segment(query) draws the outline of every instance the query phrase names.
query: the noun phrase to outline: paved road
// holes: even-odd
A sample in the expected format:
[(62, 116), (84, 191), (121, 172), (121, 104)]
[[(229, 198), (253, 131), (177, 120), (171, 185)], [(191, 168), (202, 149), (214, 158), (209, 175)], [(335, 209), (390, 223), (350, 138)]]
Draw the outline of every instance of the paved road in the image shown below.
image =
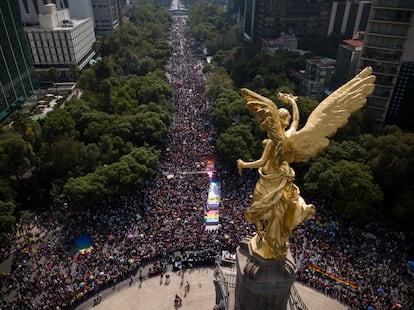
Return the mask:
[[(152, 310), (169, 310), (174, 309), (174, 298), (177, 293), (184, 301), (180, 310), (212, 310), (215, 304), (215, 290), (213, 282), (214, 274), (214, 268), (198, 268), (190, 271), (186, 270), (183, 280), (178, 272), (170, 272), (170, 284), (165, 285), (165, 279), (161, 282), (159, 277), (152, 278), (144, 280), (140, 287), (138, 281), (134, 281), (132, 285), (126, 284), (123, 288), (119, 287), (111, 288), (104, 292), (102, 300), (100, 304), (94, 307), (91, 299), (82, 305), (78, 310), (85, 309), (108, 310), (135, 310), (139, 309)], [(336, 301), (316, 292), (311, 289), (296, 282), (295, 287), (310, 310), (345, 310), (349, 308)], [(186, 281), (190, 281), (190, 291), (186, 297), (184, 297), (184, 288)]]

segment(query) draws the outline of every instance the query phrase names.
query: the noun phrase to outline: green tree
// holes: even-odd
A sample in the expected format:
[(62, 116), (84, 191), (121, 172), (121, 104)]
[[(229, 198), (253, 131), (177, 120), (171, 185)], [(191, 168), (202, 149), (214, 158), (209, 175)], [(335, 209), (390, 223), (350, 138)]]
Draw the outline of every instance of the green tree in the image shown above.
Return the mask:
[(78, 77), (79, 73), (79, 66), (75, 63), (70, 63), (69, 66), (69, 70), (70, 76), (73, 81), (76, 81)]
[(13, 230), (13, 229), (15, 222), (15, 218), (13, 214), (15, 208), (15, 204), (11, 202), (8, 202), (0, 201), (0, 245), (3, 249), (4, 248), (10, 243), (9, 235)]
[(225, 58), (227, 54), (225, 51), (221, 50), (220, 50), (216, 52), (213, 58), (213, 60), (214, 64), (215, 64), (220, 67), (220, 66), (223, 67), (223, 63)]
[(115, 136), (119, 136), (123, 141), (133, 141), (133, 137), (132, 126), (131, 122), (125, 117), (114, 117), (114, 119), (112, 123), (111, 133)]
[(143, 184), (146, 178), (151, 175), (156, 171), (155, 169), (158, 163), (158, 153), (153, 153), (150, 149), (143, 147), (144, 148), (135, 149), (129, 154), (122, 156), (119, 162), (114, 163), (105, 167), (101, 168), (95, 172), (102, 175), (105, 181), (105, 188), (107, 191), (108, 195), (120, 194), (128, 192)]
[(16, 201), (17, 196), (17, 192), (15, 190), (12, 185), (11, 179), (8, 177), (0, 177), (0, 200), (5, 201)]
[(31, 145), (22, 139), (22, 137), (18, 134), (10, 131), (6, 131), (0, 135), (0, 175), (4, 177), (8, 177), (14, 179), (19, 182), (21, 182), (25, 173), (31, 173), (32, 166), (30, 160), (33, 156)]
[(76, 129), (81, 133), (82, 139), (86, 143), (95, 143), (99, 141), (99, 137), (107, 133), (111, 130), (111, 120), (112, 122), (111, 116), (107, 113), (100, 111), (96, 110), (93, 110), (82, 113), (77, 119), (76, 125)]
[(46, 160), (47, 164), (48, 170), (52, 179), (57, 178), (65, 178), (68, 173), (76, 174), (76, 169), (80, 164), (80, 156), (83, 152), (85, 147), (80, 141), (74, 139), (74, 137), (61, 136), (54, 141), (50, 146)]
[(21, 222), (27, 225), (28, 224), (34, 224), (34, 213), (28, 210), (21, 210), (18, 215), (19, 218)]
[(358, 140), (362, 132), (362, 115), (361, 111), (357, 111), (351, 115), (345, 127), (338, 129), (338, 131), (333, 138), (337, 141), (348, 140)]
[(376, 207), (382, 202), (383, 194), (378, 185), (374, 183), (373, 175), (370, 169), (366, 164), (344, 160), (336, 161), (323, 160), (322, 162), (314, 162), (305, 177), (304, 189), (306, 193), (317, 195), (318, 197), (327, 198), (331, 201), (334, 208), (348, 218), (366, 220), (370, 220), (376, 213)]
[(231, 19), (228, 13), (224, 10), (222, 5), (216, 4), (199, 2), (191, 6), (189, 12), (189, 24), (192, 32), (196, 39), (203, 43), (203, 44), (207, 49), (210, 55), (214, 55), (218, 50), (230, 50), (235, 46), (240, 44), (240, 40), (241, 38), (239, 26), (234, 23)]
[(48, 76), (51, 81), (56, 82), (57, 82), (60, 76), (60, 72), (54, 67), (50, 67), (48, 70)]
[(13, 131), (19, 133), (23, 139), (32, 145), (34, 149), (41, 144), (41, 128), (38, 122), (33, 121), (30, 116), (22, 112), (17, 112), (12, 115), (13, 119)]
[(227, 163), (235, 165), (237, 160), (237, 159), (241, 158), (250, 160), (253, 156), (254, 152), (253, 150), (255, 145), (254, 139), (249, 126), (245, 125), (236, 125), (238, 126), (231, 127), (220, 135), (217, 141), (217, 148), (223, 158)]
[[(393, 212), (400, 217), (404, 212), (405, 208), (409, 214), (411, 211), (409, 190), (413, 188), (414, 182), (414, 134), (401, 131), (397, 126), (385, 127), (384, 135), (378, 136), (369, 140), (367, 144), (369, 148), (369, 159), (368, 163), (373, 169), (376, 181), (379, 183), (384, 193), (384, 201), (385, 213), (389, 214)], [(393, 207), (398, 208), (392, 212)]]
[(172, 121), (172, 114), (171, 116), (172, 108), (172, 104), (163, 105), (154, 103), (155, 102), (151, 102), (148, 104), (143, 104), (138, 107), (137, 110), (138, 113), (151, 112), (157, 113), (162, 121), (166, 126), (170, 125)]
[(414, 188), (413, 184), (406, 184), (398, 194), (395, 199), (394, 209), (393, 207), (392, 213), (394, 220), (398, 225), (398, 227), (406, 230), (413, 231), (412, 224), (412, 220), (414, 217)]
[(95, 72), (98, 84), (99, 85), (104, 80), (110, 78), (110, 77), (115, 75), (115, 72), (114, 63), (112, 59), (108, 57), (104, 57), (93, 65), (92, 68)]
[(90, 172), (94, 170), (97, 166), (101, 165), (101, 154), (100, 149), (98, 145), (94, 143), (90, 143), (92, 144), (88, 144), (80, 149), (80, 153), (78, 155), (79, 160), (78, 164), (79, 168), (79, 172), (82, 174), (85, 174)]
[(47, 114), (46, 118), (42, 121), (42, 134), (46, 142), (51, 143), (57, 138), (61, 136), (76, 137), (78, 133), (75, 128), (75, 121), (71, 116), (69, 112), (64, 109), (55, 109)]
[[(126, 160), (121, 159), (121, 160), (110, 165), (99, 168), (96, 172), (98, 174), (102, 177), (104, 187), (107, 195), (109, 196), (116, 195), (120, 193), (126, 192), (133, 189), (135, 185), (134, 182), (137, 177), (133, 172), (134, 169), (129, 164)], [(136, 163), (134, 161), (131, 165)]]
[[(211, 114), (211, 118), (216, 129), (219, 134), (224, 131), (231, 126), (239, 124), (242, 116), (247, 114), (248, 112), (245, 107), (245, 103), (243, 99), (235, 92), (236, 96), (236, 100), (231, 97), (226, 97), (225, 93), (229, 93), (229, 91), (221, 93), (216, 100), (215, 100)], [(244, 118), (243, 124), (250, 124)]]
[(94, 206), (105, 197), (105, 190), (102, 177), (99, 175), (94, 173), (90, 173), (82, 177), (76, 177), (78, 178), (71, 177), (68, 181), (64, 186), (64, 192), (67, 197), (69, 197), (74, 204), (82, 208), (89, 208)]
[(111, 91), (112, 85), (108, 77), (107, 79), (105, 79), (101, 82), (100, 87), (103, 93), (104, 101), (103, 111), (106, 113), (110, 113), (111, 99)]
[(230, 75), (236, 86), (237, 87), (241, 87), (243, 86), (250, 81), (256, 76), (257, 72), (257, 67), (252, 66), (250, 61), (248, 59), (244, 58), (234, 64), (231, 69)]
[(77, 86), (82, 89), (84, 90), (88, 90), (95, 91), (98, 89), (98, 82), (97, 77), (94, 70), (92, 68), (82, 69), (82, 73), (78, 81)]
[(336, 198), (328, 192), (324, 192), (323, 188), (331, 188), (333, 183), (338, 182), (335, 175), (330, 175), (323, 178), (323, 181), (328, 183), (320, 183), (320, 179), (318, 176), (324, 173), (330, 174), (334, 171), (327, 172), (329, 167), (330, 167), (336, 162), (343, 160), (365, 164), (368, 157), (368, 153), (366, 147), (358, 143), (351, 141), (335, 142), (337, 141), (330, 141), (328, 147), (320, 154), (312, 160), (307, 174), (305, 176), (305, 185), (309, 194), (316, 196), (322, 196), (331, 200)]
[(362, 146), (358, 143), (353, 141), (345, 141), (341, 142), (331, 141), (328, 147), (321, 155), (321, 157), (326, 158), (333, 161), (337, 161), (341, 159), (352, 161), (360, 162), (365, 164), (368, 158), (368, 154), (367, 149)]
[(374, 184), (374, 179), (370, 168), (366, 165), (362, 163), (345, 161), (340, 161), (335, 164), (335, 169), (340, 175), (340, 185), (338, 193), (340, 198), (334, 201), (334, 207), (346, 216), (350, 218), (356, 219), (360, 218), (364, 220), (371, 220), (373, 215), (377, 214), (376, 207), (382, 203), (383, 198), (383, 194), (378, 184)]
[(142, 113), (137, 113), (132, 119), (131, 117), (132, 130), (134, 137), (135, 144), (141, 146), (147, 143), (151, 145), (158, 145), (163, 137), (167, 131), (167, 127), (162, 121), (157, 113), (151, 112), (144, 112)]
[(208, 77), (206, 80), (206, 95), (211, 97), (215, 99), (222, 90), (223, 89), (233, 89), (233, 82), (232, 80), (223, 67), (217, 67)]
[(154, 71), (156, 72), (151, 72), (144, 77), (140, 77), (134, 80), (135, 85), (137, 93), (137, 98), (140, 103), (158, 102), (164, 98), (171, 98), (172, 94), (172, 90), (170, 86), (164, 76), (163, 72), (159, 71)]
[(70, 197), (76, 204), (84, 208), (91, 207), (101, 200), (110, 196), (123, 194), (142, 185), (147, 178), (155, 172), (159, 162), (160, 152), (154, 148), (146, 147), (134, 148), (131, 153), (121, 157), (119, 161), (112, 164), (99, 167), (93, 172), (81, 177), (74, 178), (70, 178), (64, 186), (64, 193)]
[(64, 196), (62, 193), (63, 190), (62, 187), (54, 182), (52, 185), (50, 190), (49, 193), (52, 203), (53, 208), (56, 209), (60, 209), (61, 207), (65, 202)]
[(98, 144), (100, 151), (100, 161), (105, 164), (109, 164), (118, 161), (121, 156), (131, 152), (133, 146), (131, 142), (124, 142), (121, 138), (117, 136), (113, 136), (109, 134), (105, 134), (100, 137)]

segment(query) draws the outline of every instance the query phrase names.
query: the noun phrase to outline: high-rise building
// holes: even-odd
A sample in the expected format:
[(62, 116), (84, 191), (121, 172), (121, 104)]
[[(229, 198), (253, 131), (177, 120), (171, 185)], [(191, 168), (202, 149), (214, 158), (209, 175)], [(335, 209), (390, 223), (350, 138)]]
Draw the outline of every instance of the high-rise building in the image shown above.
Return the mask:
[(414, 107), (413, 103), (414, 93), (414, 62), (404, 62), (401, 66), (397, 81), (391, 99), (385, 122), (385, 124), (397, 124), (400, 128), (411, 131), (414, 131), (414, 124), (412, 120), (412, 116), (414, 113)]
[[(369, 97), (366, 108), (374, 120), (374, 124), (372, 130), (377, 131), (382, 129), (386, 122), (396, 121), (395, 115), (400, 111), (406, 111), (408, 107), (403, 107), (403, 103), (412, 106), (412, 100), (397, 100), (392, 98), (406, 98), (404, 92), (411, 90), (401, 87), (396, 89), (398, 77), (400, 77), (401, 85), (407, 84), (410, 79), (403, 78), (405, 74), (410, 74), (411, 67), (410, 63), (414, 62), (414, 0), (372, 0), (372, 7), (363, 44), (363, 51), (360, 59), (359, 68), (361, 69), (367, 66), (372, 66), (374, 74), (376, 75), (376, 85), (374, 93)], [(389, 112), (391, 117), (386, 117)]]
[(362, 50), (363, 42), (362, 40), (354, 39), (348, 39), (350, 40), (345, 40), (339, 45), (337, 53), (335, 73), (333, 77), (332, 82), (330, 86), (333, 91), (344, 84), (354, 77), (357, 71), (359, 61)]
[(68, 9), (64, 9), (57, 11), (54, 3), (45, 5), (43, 14), (39, 14), (39, 25), (24, 28), (26, 33), (33, 56), (34, 63), (37, 73), (41, 76), (46, 77), (50, 68), (53, 67), (59, 71), (61, 76), (68, 76), (72, 73), (69, 72), (72, 65), (76, 65), (81, 70), (95, 54), (91, 47), (95, 41), (95, 37), (92, 18), (78, 19), (71, 19)]
[(115, 29), (121, 25), (121, 15), (120, 4), (119, 0), (92, 0), (92, 5), (94, 14), (95, 22), (95, 30), (96, 36), (106, 36), (111, 34)]
[(245, 0), (244, 17), (244, 33), (247, 38), (259, 42), (264, 38), (278, 38), (281, 33), (292, 34), (299, 38), (310, 35), (325, 36), (327, 31), (332, 3), (332, 0), (307, 1), (299, 0), (275, 0), (271, 1), (265, 0)]
[(0, 38), (0, 121), (6, 117), (16, 108), (25, 102), (33, 93), (38, 87), (38, 83), (36, 77), (29, 47), (28, 46), (20, 17), (18, 3), (14, 0), (0, 0), (0, 27), (2, 31)]
[(334, 1), (332, 5), (330, 17), (327, 34), (328, 36), (332, 34), (343, 35), (347, 39), (352, 38), (354, 34), (361, 31), (365, 31), (367, 24), (370, 11), (371, 7), (371, 1), (355, 0), (347, 0), (343, 1)]
[(94, 22), (94, 14), (92, 6), (92, 0), (68, 0), (68, 7), (71, 17), (77, 19), (84, 19), (90, 17), (93, 19), (93, 24)]

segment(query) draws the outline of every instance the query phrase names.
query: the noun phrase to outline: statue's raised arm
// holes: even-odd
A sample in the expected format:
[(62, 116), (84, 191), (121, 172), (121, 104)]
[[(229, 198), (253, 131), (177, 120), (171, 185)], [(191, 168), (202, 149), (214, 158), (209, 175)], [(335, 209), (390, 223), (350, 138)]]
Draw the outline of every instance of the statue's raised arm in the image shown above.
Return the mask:
[(287, 109), (277, 107), (273, 101), (245, 88), (241, 89), (241, 93), (247, 101), (247, 108), (255, 114), (260, 123), (260, 129), (267, 132), (267, 138), (263, 142), (264, 150), (260, 159), (252, 162), (246, 162), (240, 159), (237, 162), (240, 175), (243, 168), (254, 168), (258, 170), (260, 176), (254, 191), (252, 204), (246, 211), (246, 219), (256, 225), (257, 234), (252, 240), (251, 245), (254, 253), (266, 259), (280, 259), (287, 255), (288, 247), (288, 241), (293, 229), (304, 220), (312, 218), (315, 213), (315, 206), (307, 204), (300, 194), (299, 188), (293, 183), (295, 174), (289, 163), (296, 161), (305, 162), (319, 153), (328, 145), (330, 136), (334, 135), (337, 129), (345, 125), (353, 112), (363, 107), (366, 102), (366, 97), (373, 92), (375, 77), (371, 74), (372, 70), (369, 66), (351, 80), (320, 103), (310, 115), (304, 127), (298, 131), (299, 113), (295, 95), (278, 93), (278, 100), (291, 106), (293, 119)]

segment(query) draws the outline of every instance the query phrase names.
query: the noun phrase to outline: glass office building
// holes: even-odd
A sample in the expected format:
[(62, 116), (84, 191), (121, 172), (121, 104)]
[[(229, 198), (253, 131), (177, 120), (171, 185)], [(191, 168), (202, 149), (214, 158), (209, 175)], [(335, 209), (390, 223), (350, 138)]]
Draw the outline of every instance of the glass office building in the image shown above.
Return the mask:
[(34, 90), (38, 88), (38, 83), (35, 74), (31, 53), (27, 43), (21, 20), (17, 1), (13, 0), (1, 0), (0, 3), (0, 93), (0, 121), (4, 120), (11, 112), (19, 107), (33, 94)]

